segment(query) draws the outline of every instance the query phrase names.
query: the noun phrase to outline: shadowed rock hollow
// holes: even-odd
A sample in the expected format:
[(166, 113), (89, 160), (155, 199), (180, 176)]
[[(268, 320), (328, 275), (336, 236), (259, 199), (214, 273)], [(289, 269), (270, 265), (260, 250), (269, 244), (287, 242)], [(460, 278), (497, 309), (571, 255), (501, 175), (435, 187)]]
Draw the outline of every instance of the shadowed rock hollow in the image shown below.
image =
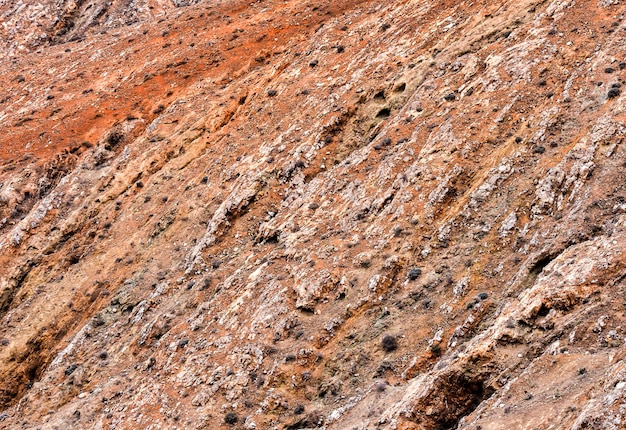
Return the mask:
[(621, 429), (626, 425), (626, 97), (625, 5), (617, 1), (320, 1), (56, 1), (22, 1), (0, 4), (0, 354), (0, 428), (85, 429), (308, 429)]

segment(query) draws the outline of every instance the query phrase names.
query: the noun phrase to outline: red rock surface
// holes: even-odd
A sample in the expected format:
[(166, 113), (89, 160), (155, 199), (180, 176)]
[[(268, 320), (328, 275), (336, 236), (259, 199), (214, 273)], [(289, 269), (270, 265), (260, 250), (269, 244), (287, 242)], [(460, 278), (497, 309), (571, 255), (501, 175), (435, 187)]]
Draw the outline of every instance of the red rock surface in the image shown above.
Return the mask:
[(625, 137), (626, 7), (618, 1), (488, 2), (383, 1), (131, 2), (21, 2), (0, 4), (0, 161), (0, 428), (154, 429), (158, 428), (331, 429), (621, 429), (626, 425), (625, 302), (626, 216)]

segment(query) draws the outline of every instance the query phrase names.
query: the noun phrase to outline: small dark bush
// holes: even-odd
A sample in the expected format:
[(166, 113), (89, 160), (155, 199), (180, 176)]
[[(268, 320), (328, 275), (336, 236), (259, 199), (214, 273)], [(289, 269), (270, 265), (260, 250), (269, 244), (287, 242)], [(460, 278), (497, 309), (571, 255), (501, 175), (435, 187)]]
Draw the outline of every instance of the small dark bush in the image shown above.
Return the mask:
[(620, 89), (615, 87), (611, 88), (610, 88), (607, 94), (607, 97), (610, 99), (617, 97), (620, 95)]
[(479, 293), (477, 297), (478, 297), (478, 299), (482, 300), (486, 300), (488, 298), (488, 294), (486, 292), (483, 292)]
[(605, 73), (610, 74), (614, 73), (615, 69), (614, 69), (611, 67), (606, 67), (604, 70)]
[(445, 96), (444, 95), (444, 100), (449, 101), (453, 101), (457, 98), (456, 97), (454, 93), (450, 93)]
[(408, 275), (408, 279), (413, 281), (414, 280), (415, 280), (420, 276), (422, 272), (420, 268), (415, 267), (415, 268), (410, 269)]
[(314, 67), (316, 67), (319, 63), (319, 61), (317, 60), (312, 60), (309, 64), (309, 66), (313, 68)]
[(380, 381), (376, 383), (375, 388), (377, 392), (383, 392), (386, 390), (387, 386), (386, 382)]
[(533, 151), (535, 153), (541, 154), (545, 152), (545, 147), (541, 146), (536, 146)]
[(272, 89), (270, 89), (267, 91), (267, 95), (270, 97), (273, 97), (277, 95), (278, 94), (276, 90)]
[(338, 45), (337, 47), (337, 51), (338, 53), (342, 53), (346, 50), (345, 49), (343, 45)]
[(304, 405), (302, 405), (300, 404), (296, 406), (294, 410), (294, 414), (298, 415), (304, 413), (305, 409)]
[(226, 414), (224, 418), (224, 422), (227, 424), (232, 425), (236, 424), (238, 421), (238, 416), (237, 414), (233, 412), (230, 412)]
[(384, 351), (387, 352), (391, 352), (397, 349), (397, 340), (395, 336), (389, 335), (384, 335), (382, 339), (381, 345)]

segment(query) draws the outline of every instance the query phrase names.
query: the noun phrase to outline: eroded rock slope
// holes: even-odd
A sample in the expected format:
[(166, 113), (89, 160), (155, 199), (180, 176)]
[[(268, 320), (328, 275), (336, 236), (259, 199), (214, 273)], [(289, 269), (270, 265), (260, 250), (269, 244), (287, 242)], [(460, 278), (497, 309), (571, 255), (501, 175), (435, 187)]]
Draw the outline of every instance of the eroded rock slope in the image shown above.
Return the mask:
[(294, 429), (618, 429), (626, 426), (626, 190), (625, 5), (617, 1), (333, 1), (105, 2), (20, 2), (2, 3), (0, 87), (0, 428), (191, 429), (195, 428)]

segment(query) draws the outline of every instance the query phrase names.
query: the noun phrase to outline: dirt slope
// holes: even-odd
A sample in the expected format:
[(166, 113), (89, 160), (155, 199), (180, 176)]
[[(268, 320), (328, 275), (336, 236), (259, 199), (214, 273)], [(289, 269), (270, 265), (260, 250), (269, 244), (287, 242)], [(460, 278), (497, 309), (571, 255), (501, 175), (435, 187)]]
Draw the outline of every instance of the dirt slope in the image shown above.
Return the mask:
[(626, 427), (626, 97), (626, 5), (617, 1), (321, 1), (111, 2), (22, 0), (0, 4), (0, 408), (0, 429), (229, 429), (618, 429)]

